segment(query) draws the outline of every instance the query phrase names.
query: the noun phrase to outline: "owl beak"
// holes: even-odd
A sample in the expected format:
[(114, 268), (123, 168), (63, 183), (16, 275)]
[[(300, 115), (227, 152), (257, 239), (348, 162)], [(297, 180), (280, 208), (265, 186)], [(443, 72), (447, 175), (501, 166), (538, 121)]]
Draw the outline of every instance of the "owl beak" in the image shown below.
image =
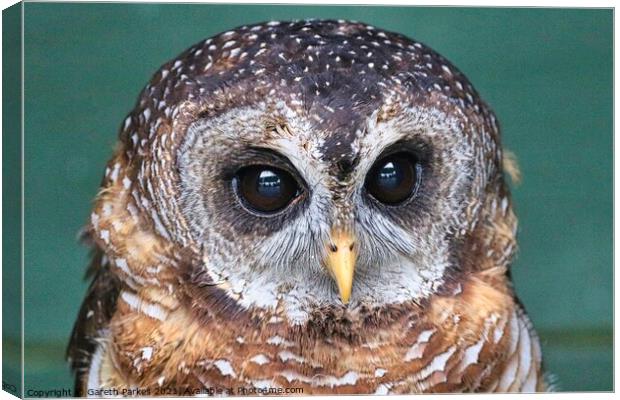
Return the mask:
[(347, 304), (350, 298), (357, 254), (357, 250), (355, 244), (355, 237), (350, 233), (338, 230), (334, 230), (331, 235), (331, 242), (328, 246), (327, 251), (326, 265), (328, 270), (338, 286), (340, 296), (343, 303)]

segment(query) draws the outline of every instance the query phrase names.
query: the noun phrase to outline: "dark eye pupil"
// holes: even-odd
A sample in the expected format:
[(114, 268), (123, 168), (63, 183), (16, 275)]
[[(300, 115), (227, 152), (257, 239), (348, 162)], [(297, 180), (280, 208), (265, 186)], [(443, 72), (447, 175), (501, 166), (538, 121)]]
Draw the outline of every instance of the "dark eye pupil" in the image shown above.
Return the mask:
[(388, 161), (378, 172), (378, 184), (387, 190), (396, 189), (403, 180), (403, 173), (402, 169), (397, 167), (392, 161)]
[(238, 196), (240, 197), (244, 204), (257, 211), (262, 212), (273, 212), (278, 211), (288, 205), (298, 194), (298, 187), (295, 180), (288, 172), (275, 168), (267, 166), (249, 166), (241, 169), (236, 175), (234, 180)]
[(381, 202), (387, 204), (396, 204), (406, 201), (413, 193), (417, 185), (417, 172), (418, 166), (412, 156), (398, 153), (382, 159), (375, 163), (368, 175), (366, 181), (366, 189), (371, 195)]
[(256, 182), (256, 190), (258, 194), (265, 197), (272, 198), (276, 198), (280, 196), (282, 191), (282, 179), (277, 174), (272, 171), (268, 170), (262, 170), (258, 175)]

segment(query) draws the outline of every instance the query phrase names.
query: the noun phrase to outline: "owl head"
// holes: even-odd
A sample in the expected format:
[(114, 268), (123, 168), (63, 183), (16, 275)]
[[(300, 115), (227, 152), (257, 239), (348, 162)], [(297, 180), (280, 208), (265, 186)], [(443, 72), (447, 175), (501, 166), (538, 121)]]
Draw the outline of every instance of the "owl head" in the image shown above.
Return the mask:
[[(496, 119), (462, 73), (436, 52), (416, 41), (359, 22), (315, 21), (275, 22), (237, 28), (198, 43), (164, 66), (153, 76), (121, 130), (121, 144), (105, 175), (104, 187), (117, 188), (113, 196), (104, 190), (99, 198), (99, 211), (92, 225), (102, 246), (108, 247), (120, 274), (135, 286), (153, 279), (163, 259), (175, 267), (168, 271), (171, 283), (191, 286), (190, 295), (216, 306), (247, 310), (269, 310), (294, 324), (304, 323), (315, 310), (329, 308), (353, 312), (357, 309), (412, 302), (418, 303), (438, 292), (458, 289), (458, 276), (474, 270), (507, 265), (514, 254), (516, 225), (502, 171), (502, 153)], [(105, 233), (100, 219), (111, 202), (121, 207), (132, 227)]]

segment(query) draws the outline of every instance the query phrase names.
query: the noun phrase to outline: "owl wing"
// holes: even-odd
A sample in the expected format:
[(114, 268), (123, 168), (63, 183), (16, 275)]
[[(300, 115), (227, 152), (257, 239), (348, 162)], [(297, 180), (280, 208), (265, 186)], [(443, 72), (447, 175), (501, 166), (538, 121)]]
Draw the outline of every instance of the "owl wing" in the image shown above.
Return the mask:
[(109, 262), (101, 249), (94, 247), (91, 263), (87, 270), (85, 279), (93, 278), (82, 304), (75, 324), (73, 328), (70, 341), (67, 349), (66, 356), (76, 377), (75, 386), (75, 396), (82, 396), (84, 376), (87, 375), (92, 356), (96, 349), (97, 341), (102, 330), (106, 328), (108, 323), (115, 311), (117, 300), (120, 290), (120, 282), (117, 276), (111, 272)]

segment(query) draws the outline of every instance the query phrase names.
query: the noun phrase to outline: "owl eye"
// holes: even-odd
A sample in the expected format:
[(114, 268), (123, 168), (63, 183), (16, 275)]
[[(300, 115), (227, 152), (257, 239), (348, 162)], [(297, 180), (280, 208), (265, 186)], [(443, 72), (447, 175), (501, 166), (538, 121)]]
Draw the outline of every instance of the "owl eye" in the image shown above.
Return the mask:
[(403, 202), (410, 198), (417, 188), (421, 170), (420, 165), (414, 157), (407, 153), (396, 153), (381, 159), (375, 163), (366, 177), (365, 186), (369, 194), (382, 203), (390, 205), (395, 205)]
[(263, 213), (274, 213), (284, 208), (294, 199), (300, 194), (300, 189), (296, 181), (288, 172), (274, 167), (257, 165), (253, 166), (245, 167), (239, 170), (233, 179), (233, 184), (236, 190), (237, 195), (245, 206), (255, 211)]

